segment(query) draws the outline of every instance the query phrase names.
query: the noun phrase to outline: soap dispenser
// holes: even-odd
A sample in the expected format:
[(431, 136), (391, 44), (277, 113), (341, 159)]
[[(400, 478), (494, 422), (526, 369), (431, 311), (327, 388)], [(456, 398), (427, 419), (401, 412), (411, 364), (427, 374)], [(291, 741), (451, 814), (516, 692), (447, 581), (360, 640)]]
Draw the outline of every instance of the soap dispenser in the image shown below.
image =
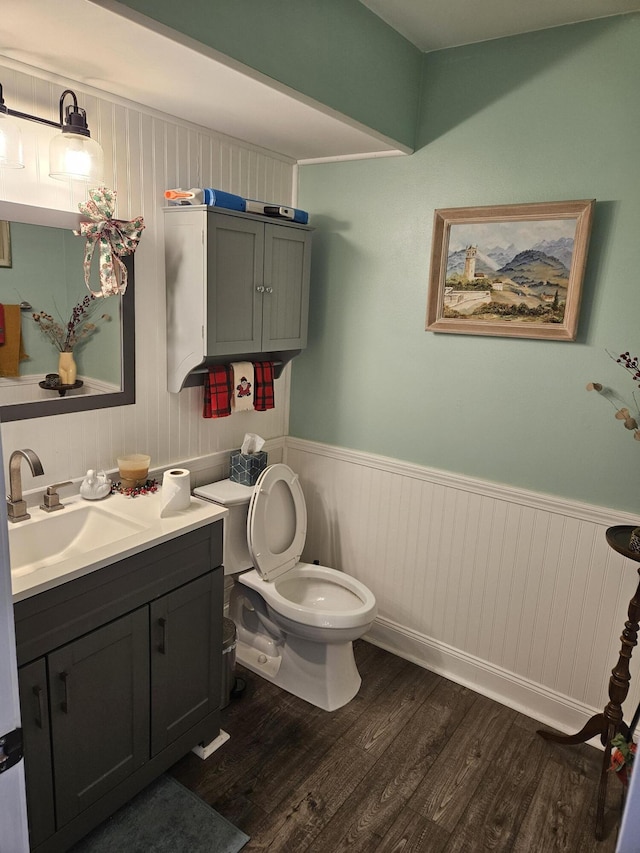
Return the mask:
[(105, 472), (101, 471), (97, 473), (91, 468), (80, 485), (80, 495), (87, 500), (97, 500), (105, 497), (111, 492), (111, 481), (106, 476)]

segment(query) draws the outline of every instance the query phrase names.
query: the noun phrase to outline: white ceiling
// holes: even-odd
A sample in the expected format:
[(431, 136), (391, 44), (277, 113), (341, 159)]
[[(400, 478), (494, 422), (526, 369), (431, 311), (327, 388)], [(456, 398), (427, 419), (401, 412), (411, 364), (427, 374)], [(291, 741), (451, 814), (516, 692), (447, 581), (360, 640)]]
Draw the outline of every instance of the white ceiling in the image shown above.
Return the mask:
[[(83, 85), (91, 91), (114, 95), (259, 146), (301, 162), (327, 159), (407, 153), (407, 148), (201, 44), (141, 16), (114, 0), (2, 0), (0, 27), (0, 61), (34, 73), (35, 68)], [(431, 50), (640, 9), (640, 0), (480, 0), (372, 0), (360, 0), (422, 50)], [(4, 88), (6, 106), (20, 109), (11, 103), (11, 92)]]
[(640, 0), (479, 0), (395, 0), (359, 0), (367, 7), (424, 52), (458, 46), (568, 24), (640, 10)]

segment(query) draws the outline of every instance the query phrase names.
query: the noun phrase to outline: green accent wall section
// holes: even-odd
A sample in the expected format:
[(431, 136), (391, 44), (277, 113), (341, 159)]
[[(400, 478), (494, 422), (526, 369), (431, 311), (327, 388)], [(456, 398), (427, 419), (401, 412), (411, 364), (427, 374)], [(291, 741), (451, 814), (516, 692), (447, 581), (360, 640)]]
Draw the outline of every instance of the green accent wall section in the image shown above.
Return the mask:
[(408, 147), (414, 149), (422, 53), (357, 0), (188, 0), (180, 3), (173, 0), (122, 0), (124, 5), (238, 61)]
[[(606, 352), (640, 354), (640, 286), (637, 257), (640, 228), (640, 16), (632, 14), (424, 55), (419, 150), (409, 157), (303, 166), (300, 171), (299, 205), (310, 212), (315, 225), (309, 348), (293, 363), (290, 432), (293, 436), (369, 452), (593, 504), (640, 512), (640, 445), (615, 417), (611, 402), (584, 387), (593, 380), (615, 389), (631, 408), (640, 390)], [(434, 209), (447, 207), (569, 200), (597, 198), (577, 339), (574, 343), (425, 332), (424, 328)]]

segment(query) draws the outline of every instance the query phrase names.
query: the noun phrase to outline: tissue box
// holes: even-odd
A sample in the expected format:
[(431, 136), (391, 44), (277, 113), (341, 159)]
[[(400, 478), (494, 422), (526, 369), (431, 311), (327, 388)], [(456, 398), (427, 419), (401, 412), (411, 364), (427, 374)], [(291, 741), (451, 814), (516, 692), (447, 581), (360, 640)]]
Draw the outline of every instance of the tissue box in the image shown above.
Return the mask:
[(231, 453), (230, 462), (230, 480), (245, 485), (250, 486), (254, 486), (260, 474), (267, 466), (267, 453), (263, 451), (250, 454), (243, 454), (239, 451)]

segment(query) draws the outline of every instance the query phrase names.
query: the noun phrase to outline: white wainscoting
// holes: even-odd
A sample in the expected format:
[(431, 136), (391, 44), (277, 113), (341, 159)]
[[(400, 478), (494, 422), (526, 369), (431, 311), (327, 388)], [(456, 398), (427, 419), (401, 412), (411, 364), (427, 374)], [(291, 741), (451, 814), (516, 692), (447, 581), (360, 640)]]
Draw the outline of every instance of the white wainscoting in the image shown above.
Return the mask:
[[(88, 468), (110, 470), (120, 452), (150, 452), (153, 466), (170, 466), (185, 460), (239, 447), (246, 431), (269, 439), (283, 436), (288, 428), (289, 368), (276, 383), (276, 408), (268, 412), (243, 412), (221, 419), (202, 419), (203, 387), (190, 387), (177, 394), (168, 394), (166, 380), (165, 283), (163, 223), (164, 189), (210, 186), (247, 197), (295, 204), (295, 164), (290, 159), (91, 88), (71, 79), (64, 79), (0, 56), (0, 75), (6, 103), (10, 108), (57, 119), (59, 96), (65, 88), (72, 88), (86, 112), (91, 133), (99, 140), (105, 152), (105, 184), (118, 191), (116, 217), (125, 219), (142, 214), (146, 225), (135, 259), (136, 352), (136, 405), (6, 423), (1, 426), (6, 469), (10, 452), (17, 448), (32, 447), (41, 458), (46, 474), (32, 485), (30, 473), (24, 471), (25, 489), (83, 476)], [(79, 182), (65, 183), (48, 177), (48, 143), (55, 130), (29, 121), (21, 122), (26, 169), (0, 171), (0, 199), (76, 212), (78, 203), (87, 199), (87, 187)], [(0, 302), (16, 301), (16, 294), (0, 294)], [(85, 292), (81, 269), (78, 286)]]
[[(365, 583), (375, 593), (380, 611), (368, 640), (563, 731), (577, 732), (592, 714), (602, 710), (608, 698), (608, 679), (617, 660), (628, 604), (638, 584), (637, 564), (614, 552), (606, 543), (605, 530), (615, 524), (637, 524), (639, 518), (588, 504), (581, 504), (378, 456), (287, 437), (285, 459), (300, 476), (308, 505), (308, 535), (304, 558), (342, 569)], [(632, 678), (625, 716), (630, 719), (640, 698), (640, 661), (631, 661)]]

